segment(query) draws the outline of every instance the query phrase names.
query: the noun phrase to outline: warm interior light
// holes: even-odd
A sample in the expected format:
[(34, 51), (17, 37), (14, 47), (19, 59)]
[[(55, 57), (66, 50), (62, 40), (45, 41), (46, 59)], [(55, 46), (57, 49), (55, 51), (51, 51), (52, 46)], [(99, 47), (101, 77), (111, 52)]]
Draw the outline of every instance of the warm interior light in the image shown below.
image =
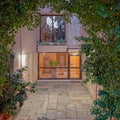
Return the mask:
[(70, 55), (79, 55), (81, 53), (77, 52), (69, 52)]
[(25, 67), (26, 65), (26, 55), (24, 54), (22, 54), (22, 67)]

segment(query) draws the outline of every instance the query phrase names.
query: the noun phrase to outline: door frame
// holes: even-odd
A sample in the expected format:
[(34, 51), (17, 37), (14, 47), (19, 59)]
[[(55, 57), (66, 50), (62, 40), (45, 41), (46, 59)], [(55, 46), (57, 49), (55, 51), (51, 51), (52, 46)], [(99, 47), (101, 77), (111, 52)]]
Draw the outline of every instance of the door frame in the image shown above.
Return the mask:
[[(82, 79), (82, 75), (81, 68), (80, 70), (81, 66), (81, 55), (79, 54), (75, 55), (69, 54), (71, 52), (68, 52), (68, 78), (71, 79)], [(79, 76), (81, 77), (77, 78), (71, 78), (70, 75), (70, 73), (71, 75), (70, 70), (72, 67), (71, 67), (70, 66), (70, 57), (72, 56), (79, 56), (80, 57), (79, 61), (80, 63), (80, 67), (73, 67), (73, 68), (79, 69), (80, 71)]]
[[(70, 56), (80, 56), (80, 67), (75, 67), (78, 68), (82, 67), (81, 66), (82, 60), (81, 62), (82, 58), (81, 60), (81, 55), (80, 54), (76, 55), (74, 55), (68, 54), (71, 52), (67, 51), (65, 52), (61, 52), (63, 53), (67, 53), (68, 61), (68, 67), (66, 67), (68, 72), (68, 75), (67, 76), (69, 77), (65, 78), (51, 78), (54, 80), (58, 79), (56, 80), (62, 79), (60, 80), (64, 79), (62, 80), (67, 79), (71, 79), (69, 80), (78, 79), (76, 80), (82, 79), (82, 72), (80, 68), (80, 72), (80, 78), (70, 78)], [(40, 58), (40, 54), (39, 53), (44, 53), (42, 52), (38, 52), (38, 78), (38, 79), (42, 80), (40, 79), (52, 79), (50, 78), (39, 78), (39, 73), (40, 75), (39, 70), (39, 69), (43, 67), (39, 67), (40, 65), (39, 60)], [(49, 53), (51, 52), (47, 52), (45, 53)], [(55, 53), (57, 52), (53, 52), (51, 53)]]

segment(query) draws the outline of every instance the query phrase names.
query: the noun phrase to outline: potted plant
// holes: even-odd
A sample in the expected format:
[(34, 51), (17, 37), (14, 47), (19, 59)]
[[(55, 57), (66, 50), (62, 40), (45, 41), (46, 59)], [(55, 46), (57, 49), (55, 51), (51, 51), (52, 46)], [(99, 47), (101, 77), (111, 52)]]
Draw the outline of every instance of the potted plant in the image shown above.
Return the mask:
[(56, 42), (57, 45), (65, 45), (65, 43), (66, 43), (64, 39), (57, 39)]
[[(6, 120), (10, 117), (8, 116), (15, 114), (17, 109), (23, 105), (24, 100), (26, 100), (28, 93), (29, 92), (34, 92), (35, 90), (35, 84), (33, 83), (28, 82), (24, 82), (21, 76), (22, 76), (22, 74), (25, 69), (26, 68), (21, 68), (23, 69), (17, 70), (14, 74), (13, 72), (12, 74), (6, 73), (5, 77), (6, 75), (6, 80), (2, 90), (2, 94), (0, 96), (0, 116), (1, 116), (0, 120)], [(7, 115), (6, 117), (3, 115)]]
[(55, 67), (58, 66), (59, 62), (57, 61), (50, 61), (49, 64), (51, 67)]
[(59, 63), (58, 61), (50, 61), (49, 64), (51, 67), (51, 71), (53, 79), (54, 78), (56, 78), (56, 68), (54, 67), (57, 67)]

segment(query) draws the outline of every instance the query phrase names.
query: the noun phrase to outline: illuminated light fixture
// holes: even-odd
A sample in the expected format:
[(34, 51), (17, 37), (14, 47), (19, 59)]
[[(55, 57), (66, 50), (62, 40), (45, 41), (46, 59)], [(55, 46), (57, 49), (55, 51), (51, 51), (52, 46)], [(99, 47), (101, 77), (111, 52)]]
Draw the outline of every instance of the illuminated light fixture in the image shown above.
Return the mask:
[(19, 68), (20, 70), (21, 62), (21, 55), (19, 53), (18, 58), (18, 62), (19, 60), (18, 66), (19, 64)]
[(26, 65), (26, 55), (24, 54), (22, 54), (22, 67), (25, 67)]
[(72, 55), (80, 55), (80, 53), (79, 49), (75, 49), (77, 48), (73, 49), (75, 48), (69, 48), (68, 51), (69, 54)]
[(72, 53), (72, 55), (79, 55), (79, 53)]

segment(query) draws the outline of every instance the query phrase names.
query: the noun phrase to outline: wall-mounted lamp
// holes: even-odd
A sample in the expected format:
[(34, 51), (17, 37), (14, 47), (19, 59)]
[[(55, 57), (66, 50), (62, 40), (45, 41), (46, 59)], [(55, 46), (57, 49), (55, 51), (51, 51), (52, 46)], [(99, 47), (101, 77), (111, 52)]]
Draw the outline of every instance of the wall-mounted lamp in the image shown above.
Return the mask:
[(26, 65), (26, 55), (24, 54), (20, 55), (22, 56), (22, 67), (25, 67)]

